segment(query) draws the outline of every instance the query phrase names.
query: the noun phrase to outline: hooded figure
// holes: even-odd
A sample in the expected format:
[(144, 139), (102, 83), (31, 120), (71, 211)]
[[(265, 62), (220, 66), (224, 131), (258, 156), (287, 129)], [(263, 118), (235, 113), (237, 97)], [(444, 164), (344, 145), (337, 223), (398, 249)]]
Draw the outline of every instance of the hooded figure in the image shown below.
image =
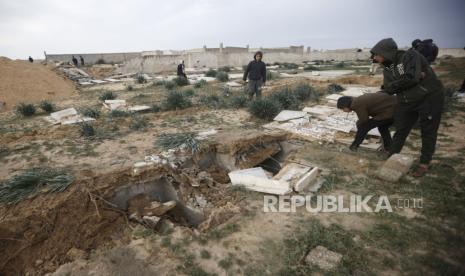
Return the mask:
[(181, 77), (187, 78), (187, 77), (185, 73), (185, 69), (184, 60), (181, 60), (177, 67), (177, 75)]
[(396, 130), (390, 150), (390, 154), (399, 153), (403, 146), (407, 137), (415, 123), (419, 120), (421, 128), (422, 138), (422, 147), (421, 152), (420, 165), (413, 175), (416, 176), (422, 176), (427, 170), (435, 150), (438, 129), (441, 117), (444, 98), (443, 87), (425, 57), (418, 52), (413, 48), (406, 51), (398, 50), (397, 45), (392, 38), (387, 38), (380, 41), (371, 49), (372, 57), (384, 67), (383, 73), (384, 79), (382, 88), (385, 93), (397, 96), (398, 105), (395, 112), (394, 118)]
[(261, 51), (257, 51), (254, 55), (254, 60), (249, 63), (244, 73), (243, 78), (244, 81), (246, 81), (248, 77), (249, 81), (248, 87), (249, 93), (249, 98), (252, 99), (255, 93), (257, 98), (261, 98), (261, 87), (265, 84), (266, 80), (266, 65), (262, 60), (263, 54)]

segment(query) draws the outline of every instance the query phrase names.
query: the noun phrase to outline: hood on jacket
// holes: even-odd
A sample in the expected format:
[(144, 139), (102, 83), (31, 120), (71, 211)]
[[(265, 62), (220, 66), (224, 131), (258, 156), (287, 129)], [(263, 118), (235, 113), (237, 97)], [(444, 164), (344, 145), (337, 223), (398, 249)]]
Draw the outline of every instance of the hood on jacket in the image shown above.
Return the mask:
[(387, 38), (379, 41), (370, 51), (373, 56), (375, 55), (379, 55), (383, 56), (386, 60), (391, 62), (395, 61), (396, 54), (398, 49), (398, 47), (395, 41), (391, 38)]
[(253, 57), (255, 61), (256, 60), (256, 56), (259, 55), (261, 55), (263, 59), (263, 53), (261, 51), (257, 51), (254, 55)]

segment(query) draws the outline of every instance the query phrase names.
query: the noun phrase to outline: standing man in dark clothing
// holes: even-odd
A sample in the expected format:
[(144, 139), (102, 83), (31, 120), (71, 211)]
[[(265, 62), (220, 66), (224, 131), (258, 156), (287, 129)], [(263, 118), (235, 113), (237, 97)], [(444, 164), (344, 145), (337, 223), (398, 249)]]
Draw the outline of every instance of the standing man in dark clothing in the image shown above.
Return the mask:
[(392, 140), (389, 132), (389, 128), (393, 123), (394, 110), (396, 103), (396, 97), (380, 92), (368, 93), (358, 97), (354, 97), (344, 96), (338, 99), (337, 104), (337, 108), (342, 110), (345, 112), (349, 112), (353, 111), (357, 114), (358, 120), (356, 124), (357, 126), (357, 132), (354, 140), (350, 147), (351, 151), (356, 151), (365, 138), (368, 132), (373, 128), (377, 127), (381, 135), (383, 141), (384, 149), (389, 152)]
[(437, 46), (433, 41), (432, 39), (427, 39), (422, 41), (419, 39), (415, 39), (412, 43), (412, 48), (416, 50), (424, 56), (429, 63), (430, 63), (434, 62), (438, 55), (439, 50)]
[(84, 57), (83, 59), (82, 55), (80, 55), (81, 66), (84, 66)]
[(261, 93), (262, 85), (265, 85), (266, 81), (266, 65), (262, 60), (263, 54), (260, 50), (254, 54), (254, 60), (249, 63), (244, 73), (243, 80), (246, 81), (248, 76), (249, 81), (248, 85), (249, 99), (253, 99), (253, 96), (256, 95), (256, 98), (261, 98)]
[(33, 59), (30, 55), (28, 59), (30, 63), (33, 63), (34, 60)]
[(177, 69), (177, 76), (179, 77), (183, 77), (187, 79), (187, 77), (185, 73), (185, 69), (184, 60), (180, 60), (182, 61), (178, 64)]
[(444, 89), (442, 84), (437, 77), (424, 56), (412, 48), (406, 51), (399, 50), (395, 42), (391, 37), (380, 41), (371, 49), (372, 57), (384, 67), (383, 73), (384, 77), (383, 87), (383, 92), (390, 94), (396, 94), (398, 103), (395, 112), (394, 118), (396, 129), (392, 144), (389, 150), (390, 154), (399, 153), (404, 145), (406, 139), (415, 123), (419, 120), (421, 131), (422, 144), (420, 162), (413, 175), (419, 177), (425, 174), (429, 168), (429, 164), (435, 151), (437, 137), (437, 133), (440, 123), (444, 99)]
[(74, 65), (74, 66), (78, 67), (78, 61), (74, 56), (73, 54), (72, 59), (72, 61)]

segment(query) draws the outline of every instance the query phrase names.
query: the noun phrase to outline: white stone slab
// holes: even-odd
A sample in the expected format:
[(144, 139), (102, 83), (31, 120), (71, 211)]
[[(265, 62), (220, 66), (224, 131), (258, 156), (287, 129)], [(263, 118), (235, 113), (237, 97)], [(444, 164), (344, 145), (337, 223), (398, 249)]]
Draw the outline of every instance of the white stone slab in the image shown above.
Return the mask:
[(344, 95), (338, 94), (332, 94), (330, 95), (329, 95), (325, 97), (327, 100), (331, 100), (336, 101), (341, 97)]
[(260, 168), (253, 168), (242, 170), (233, 171), (228, 174), (231, 180), (232, 185), (236, 185), (243, 186), (248, 189), (259, 192), (281, 195), (289, 194), (292, 190), (291, 186), (287, 183), (271, 179), (268, 178), (264, 170)]
[(230, 81), (232, 82), (227, 82), (226, 85), (230, 87), (242, 87), (243, 85), (234, 81)]
[(282, 122), (303, 117), (306, 115), (306, 112), (301, 111), (287, 110), (282, 110), (274, 119), (274, 121)]
[(362, 90), (362, 89), (354, 87), (348, 87), (350, 88), (346, 88), (346, 90), (342, 91), (341, 94), (345, 96), (356, 97), (360, 96), (366, 93)]
[(142, 105), (135, 105), (137, 106), (132, 106), (128, 108), (128, 111), (133, 111), (135, 112), (147, 110), (151, 109), (151, 107), (150, 106)]
[(65, 120), (61, 121), (62, 126), (63, 125), (67, 125), (71, 124), (87, 122), (91, 121), (95, 121), (95, 119), (90, 117), (82, 117), (79, 115), (74, 118), (72, 118)]
[(51, 118), (59, 122), (68, 118), (76, 116), (78, 114), (75, 108), (68, 108), (60, 111), (54, 112), (53, 111), (50, 115)]
[(317, 179), (320, 173), (320, 171), (318, 167), (314, 167), (308, 172), (299, 179), (294, 185), (294, 190), (297, 192), (308, 191), (313, 192), (317, 192), (321, 186), (322, 182), (318, 182)]
[(90, 80), (90, 82), (98, 84), (106, 83), (106, 81), (102, 80)]
[(316, 106), (309, 107), (305, 107), (303, 110), (303, 111), (316, 116), (321, 117), (325, 117), (330, 115), (333, 114), (338, 111), (337, 108), (325, 105), (314, 105)]

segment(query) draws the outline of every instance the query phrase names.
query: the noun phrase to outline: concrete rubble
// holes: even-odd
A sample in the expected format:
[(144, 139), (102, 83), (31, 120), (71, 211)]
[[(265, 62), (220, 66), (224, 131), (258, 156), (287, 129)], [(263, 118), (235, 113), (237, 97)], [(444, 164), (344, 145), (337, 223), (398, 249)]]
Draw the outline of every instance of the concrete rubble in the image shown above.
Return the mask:
[[(350, 113), (345, 113), (331, 105), (331, 101), (335, 103), (338, 98), (342, 96), (341, 94), (332, 94), (326, 97), (328, 101), (326, 105), (317, 105), (305, 108), (301, 111), (284, 110), (274, 118), (274, 122), (263, 125), (264, 128), (271, 129), (280, 129), (296, 135), (300, 138), (308, 140), (317, 141), (321, 140), (331, 142), (335, 141), (347, 144), (352, 142), (353, 137), (343, 137), (352, 132), (356, 132), (357, 129), (356, 124), (358, 118), (354, 112)], [(376, 128), (369, 132), (366, 140), (362, 143), (361, 147), (369, 149), (376, 150), (380, 148), (381, 144), (379, 140), (380, 134)], [(350, 87), (347, 92), (354, 95), (357, 93), (361, 94), (374, 92), (378, 88), (370, 87)]]
[(403, 176), (408, 173), (414, 161), (413, 157), (407, 155), (401, 154), (393, 154), (383, 165), (378, 172), (378, 177), (383, 180), (391, 182), (396, 182)]
[(305, 259), (307, 264), (315, 265), (322, 269), (327, 271), (336, 268), (341, 262), (343, 256), (339, 253), (329, 250), (325, 247), (321, 246), (317, 246), (308, 253)]
[(271, 177), (263, 168), (259, 167), (233, 171), (228, 174), (230, 178), (232, 185), (238, 185), (243, 186), (247, 189), (270, 194), (283, 195), (291, 193), (292, 191), (299, 192), (315, 192), (320, 188), (321, 184), (318, 180), (320, 173), (319, 167), (312, 167), (295, 163), (289, 163), (284, 166), (275, 176)]
[(79, 123), (91, 121), (93, 121), (96, 119), (89, 117), (85, 117), (79, 114), (78, 113), (75, 108), (68, 108), (60, 111), (54, 112), (53, 112), (48, 116), (44, 118), (47, 121), (53, 124), (59, 124), (63, 125)]
[(149, 110), (151, 108), (150, 106), (142, 105), (128, 106), (125, 100), (106, 100), (103, 104), (104, 107), (110, 110), (116, 110), (129, 111), (136, 112)]

